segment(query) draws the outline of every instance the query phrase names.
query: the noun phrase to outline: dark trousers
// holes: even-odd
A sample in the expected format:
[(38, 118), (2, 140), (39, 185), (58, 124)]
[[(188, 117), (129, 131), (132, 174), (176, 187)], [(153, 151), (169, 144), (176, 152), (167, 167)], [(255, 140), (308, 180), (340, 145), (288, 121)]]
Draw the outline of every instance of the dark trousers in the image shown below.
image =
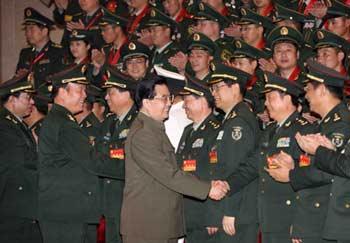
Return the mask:
[(123, 242), (121, 241), (120, 230), (119, 231), (120, 226), (119, 219), (106, 217), (106, 243), (119, 243)]
[(291, 243), (292, 241), (289, 234), (285, 233), (264, 233), (263, 231), (262, 236), (262, 243)]
[(155, 240), (149, 239), (143, 239), (138, 237), (128, 236), (123, 235), (122, 237), (123, 243), (177, 243), (178, 239), (162, 239), (164, 240), (159, 239)]
[(74, 243), (96, 243), (97, 239), (96, 233), (96, 229), (97, 225), (93, 224), (79, 223), (71, 223), (59, 222), (45, 221), (40, 223), (41, 229), (44, 243), (61, 243), (65, 242)]
[(0, 242), (13, 243), (42, 243), (42, 239), (39, 225), (37, 221), (29, 219), (21, 218), (0, 218)]

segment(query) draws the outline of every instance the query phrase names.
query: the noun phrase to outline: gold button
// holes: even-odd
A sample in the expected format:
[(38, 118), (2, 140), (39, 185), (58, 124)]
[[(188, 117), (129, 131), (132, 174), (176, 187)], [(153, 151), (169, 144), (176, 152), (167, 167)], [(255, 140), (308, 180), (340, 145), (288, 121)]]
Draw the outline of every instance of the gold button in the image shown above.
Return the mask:
[(296, 195), (296, 199), (299, 200), (300, 198), (299, 194), (297, 197)]
[(109, 180), (107, 180), (106, 183), (109, 184), (112, 182)]
[(333, 195), (332, 193), (329, 194), (331, 198)]
[(348, 208), (346, 209), (350, 208), (350, 204), (346, 203), (348, 204), (345, 204), (345, 208)]
[(334, 181), (334, 179), (331, 179), (332, 184)]
[(262, 182), (265, 182), (265, 178), (262, 178)]
[(320, 203), (317, 202), (313, 205), (317, 208), (321, 207), (320, 206)]
[(287, 200), (286, 203), (286, 205), (289, 205), (287, 206), (291, 205), (291, 201), (289, 200)]
[(22, 191), (20, 190), (23, 190), (23, 188), (24, 187), (20, 186), (19, 185), (18, 190)]

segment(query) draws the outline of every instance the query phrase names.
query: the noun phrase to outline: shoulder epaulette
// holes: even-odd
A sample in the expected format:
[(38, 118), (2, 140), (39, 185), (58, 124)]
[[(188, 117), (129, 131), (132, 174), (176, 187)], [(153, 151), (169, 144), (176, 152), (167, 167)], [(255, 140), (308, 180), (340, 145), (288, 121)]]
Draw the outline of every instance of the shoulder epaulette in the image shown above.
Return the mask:
[(67, 116), (69, 119), (70, 120), (74, 122), (76, 122), (76, 120), (71, 114), (67, 114)]
[(334, 116), (333, 120), (334, 122), (337, 121), (341, 120), (341, 116), (337, 113), (335, 113)]
[(232, 119), (236, 117), (237, 116), (236, 112), (232, 112), (227, 118), (228, 119)]
[(216, 129), (220, 127), (220, 123), (216, 122), (218, 121), (210, 120), (209, 123), (214, 129)]
[(51, 45), (52, 47), (59, 48), (63, 48), (62, 45), (61, 45), (57, 43), (52, 42)]
[(111, 116), (115, 114), (113, 113), (109, 112), (111, 113), (107, 113), (106, 118), (110, 117)]
[(297, 122), (301, 125), (304, 126), (310, 123), (307, 121), (307, 120), (299, 118), (297, 118)]
[(8, 114), (5, 118), (10, 121), (14, 123), (14, 124), (18, 124), (18, 121), (17, 121), (9, 115)]

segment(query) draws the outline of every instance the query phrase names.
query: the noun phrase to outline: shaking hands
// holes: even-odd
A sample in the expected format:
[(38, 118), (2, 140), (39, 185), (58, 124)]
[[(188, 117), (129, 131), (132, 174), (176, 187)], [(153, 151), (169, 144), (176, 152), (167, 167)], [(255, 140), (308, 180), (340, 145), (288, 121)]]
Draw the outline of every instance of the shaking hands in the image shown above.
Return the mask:
[(211, 188), (209, 194), (209, 198), (213, 199), (214, 200), (220, 200), (225, 197), (228, 192), (231, 189), (226, 181), (222, 181), (216, 180), (218, 181), (211, 181)]

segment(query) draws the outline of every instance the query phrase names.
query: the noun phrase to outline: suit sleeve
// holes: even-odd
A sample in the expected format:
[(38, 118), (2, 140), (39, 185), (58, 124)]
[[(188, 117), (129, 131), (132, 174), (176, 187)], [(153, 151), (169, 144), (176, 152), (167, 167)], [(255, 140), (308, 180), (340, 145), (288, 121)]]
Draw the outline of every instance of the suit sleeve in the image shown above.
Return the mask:
[(350, 178), (350, 157), (347, 155), (343, 154), (339, 152), (333, 151), (321, 146), (317, 149), (315, 156), (315, 165), (321, 170), (334, 175), (347, 178)]
[(201, 199), (205, 199), (209, 193), (210, 185), (208, 182), (202, 181), (193, 176), (182, 171), (178, 168), (173, 148), (169, 149), (169, 151), (163, 151), (162, 139), (153, 139), (156, 137), (161, 138), (165, 136), (160, 132), (156, 134), (152, 131), (148, 131), (142, 128), (134, 133), (131, 138), (131, 155), (139, 167), (161, 184), (170, 189), (177, 192), (188, 196), (192, 196)]

